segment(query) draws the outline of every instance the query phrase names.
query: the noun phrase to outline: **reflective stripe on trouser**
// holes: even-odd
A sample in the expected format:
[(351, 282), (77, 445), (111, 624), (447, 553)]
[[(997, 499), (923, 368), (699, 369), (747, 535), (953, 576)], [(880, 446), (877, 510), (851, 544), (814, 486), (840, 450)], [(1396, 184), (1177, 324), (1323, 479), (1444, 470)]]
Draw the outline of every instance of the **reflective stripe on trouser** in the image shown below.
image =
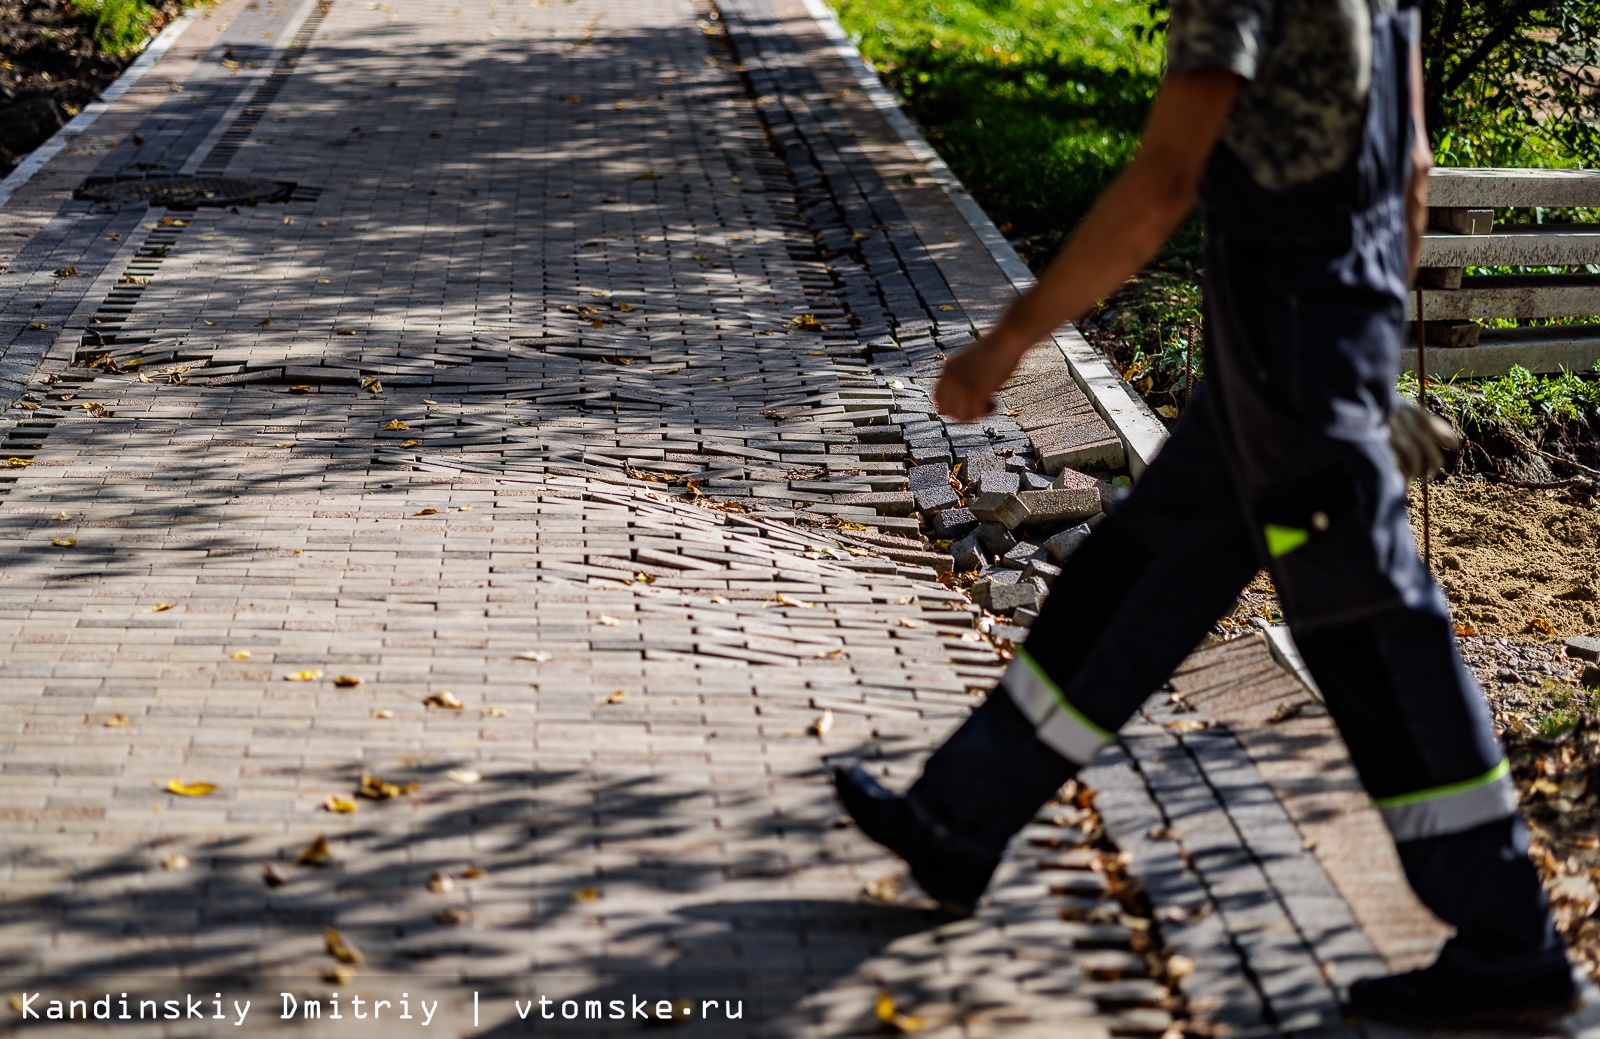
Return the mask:
[(1503, 760), (1484, 775), (1469, 780), (1408, 794), (1376, 799), (1372, 802), (1381, 812), (1396, 843), (1462, 832), (1516, 814), (1517, 796), (1507, 761)]
[(1033, 725), (1038, 738), (1057, 753), (1078, 765), (1087, 764), (1101, 748), (1115, 739), (1114, 735), (1091, 722), (1066, 700), (1061, 690), (1024, 648), (1019, 647), (1000, 682), (1021, 711)]

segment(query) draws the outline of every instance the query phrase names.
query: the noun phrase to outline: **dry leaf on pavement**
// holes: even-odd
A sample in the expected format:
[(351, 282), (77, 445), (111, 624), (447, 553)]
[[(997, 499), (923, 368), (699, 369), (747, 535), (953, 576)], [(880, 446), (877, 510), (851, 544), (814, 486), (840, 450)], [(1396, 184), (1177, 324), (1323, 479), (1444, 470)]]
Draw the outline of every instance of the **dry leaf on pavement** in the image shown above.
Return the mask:
[(163, 870), (171, 872), (176, 872), (185, 870), (190, 866), (190, 861), (187, 856), (180, 853), (166, 857), (162, 860), (161, 865)]
[(789, 606), (805, 609), (814, 608), (817, 604), (813, 602), (790, 597), (782, 593), (778, 593), (775, 598), (779, 604)]
[(197, 797), (209, 795), (217, 789), (217, 784), (203, 781), (186, 783), (179, 779), (175, 778), (169, 781), (165, 788), (169, 792), (179, 796), (190, 797)]
[(381, 720), (387, 720), (394, 718), (394, 712), (392, 709), (380, 708), (375, 708), (370, 713), (370, 717)]
[(601, 615), (597, 622), (603, 626), (617, 626), (620, 622), (617, 618), (607, 615)]
[(831, 709), (825, 709), (811, 724), (808, 729), (808, 734), (821, 738), (825, 737), (834, 725), (834, 715)]
[(345, 675), (341, 675), (333, 679), (333, 683), (336, 687), (349, 688), (358, 686), (363, 683), (363, 679), (357, 676)]
[(446, 774), (447, 779), (460, 785), (471, 785), (480, 782), (483, 778), (481, 773), (472, 769), (460, 768), (449, 770)]
[(571, 898), (574, 902), (583, 903), (587, 903), (595, 901), (600, 897), (600, 892), (598, 888), (594, 886), (589, 886), (571, 892)]
[(434, 916), (435, 921), (444, 926), (457, 926), (467, 921), (468, 917), (466, 910), (459, 907), (448, 907), (437, 912)]
[(439, 894), (445, 894), (454, 890), (455, 882), (448, 874), (441, 871), (436, 871), (430, 875), (427, 885), (429, 891)]
[(355, 813), (359, 808), (355, 801), (330, 794), (323, 803), (323, 808), (328, 811), (340, 814)]
[(77, 539), (69, 537), (67, 538), (60, 538), (52, 539), (52, 544), (56, 547), (74, 547), (77, 543)]
[(405, 431), (411, 429), (407, 424), (397, 419), (393, 419), (384, 426), (382, 430), (389, 431)]
[(237, 650), (230, 654), (232, 659), (240, 661), (247, 660), (253, 656), (251, 650)]
[(122, 727), (128, 725), (130, 720), (126, 715), (118, 713), (110, 716), (102, 723), (104, 727)]
[(875, 1000), (875, 1015), (878, 1021), (893, 1033), (908, 1034), (920, 1031), (925, 1027), (925, 1022), (920, 1018), (900, 1013), (893, 997), (887, 989), (880, 989)]
[(33, 464), (33, 460), (16, 457), (9, 457), (6, 460), (8, 466), (15, 468), (25, 467)]
[(904, 884), (904, 878), (899, 874), (891, 874), (870, 880), (863, 885), (862, 894), (868, 899), (879, 902), (892, 903), (898, 900), (903, 890)]
[(426, 706), (457, 710), (464, 709), (464, 703), (452, 692), (448, 690), (442, 690), (429, 695), (423, 701)]
[(326, 928), (324, 934), (326, 952), (343, 963), (358, 964), (363, 963), (363, 957), (359, 950), (346, 940), (342, 934), (333, 928)]
[(368, 774), (362, 774), (358, 791), (359, 796), (377, 800), (387, 800), (413, 793), (420, 789), (420, 781), (414, 780), (404, 785), (386, 781)]
[(476, 879), (486, 875), (487, 871), (475, 866), (467, 866), (461, 872), (461, 877), (465, 879)]
[(437, 514), (437, 510), (430, 507), (418, 510), (412, 513), (413, 516), (429, 516)]
[(174, 603), (159, 603), (152, 607), (151, 612), (164, 612), (173, 609), (175, 605)]
[(329, 968), (322, 972), (321, 979), (325, 982), (337, 986), (347, 986), (354, 979), (354, 973), (348, 966), (338, 965)]
[(298, 862), (302, 865), (317, 867), (327, 866), (332, 860), (331, 850), (327, 837), (319, 835), (301, 851), (298, 857)]
[(618, 689), (608, 696), (604, 702), (607, 704), (619, 704), (623, 702), (626, 695), (625, 691)]
[(541, 663), (549, 661), (553, 658), (553, 654), (547, 651), (525, 651), (514, 654), (512, 658)]
[(309, 682), (319, 680), (322, 676), (323, 672), (316, 669), (306, 669), (285, 675), (283, 680), (293, 682)]

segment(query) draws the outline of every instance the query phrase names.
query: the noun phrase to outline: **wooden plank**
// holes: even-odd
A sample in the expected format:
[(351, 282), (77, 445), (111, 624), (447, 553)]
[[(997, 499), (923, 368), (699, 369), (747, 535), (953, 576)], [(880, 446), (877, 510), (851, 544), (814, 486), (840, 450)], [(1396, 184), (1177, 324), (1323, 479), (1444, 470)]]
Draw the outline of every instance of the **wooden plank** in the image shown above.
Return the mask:
[(1504, 225), (1488, 235), (1459, 235), (1442, 232), (1428, 232), (1424, 235), (1421, 258), (1422, 267), (1573, 265), (1600, 263), (1600, 225)]
[(1459, 207), (1446, 207), (1430, 206), (1428, 213), (1428, 225), (1429, 229), (1455, 234), (1468, 234), (1477, 235), (1491, 233), (1494, 225), (1494, 211), (1490, 209), (1474, 209)]
[(1429, 179), (1429, 203), (1438, 207), (1485, 208), (1548, 206), (1600, 207), (1600, 171), (1490, 168), (1435, 168)]
[[(1467, 277), (1455, 290), (1423, 290), (1423, 315), (1428, 320), (1469, 320), (1480, 321), (1502, 318), (1518, 319), (1600, 315), (1600, 275), (1504, 275)], [(1407, 319), (1416, 318), (1415, 294), (1407, 294)]]
[[(1567, 327), (1484, 331), (1478, 346), (1460, 349), (1428, 348), (1427, 364), (1430, 377), (1490, 378), (1506, 374), (1512, 365), (1519, 365), (1535, 373), (1552, 373), (1564, 368), (1573, 371), (1593, 371), (1600, 360), (1600, 326), (1568, 326)], [(1416, 371), (1416, 349), (1409, 347), (1402, 351), (1401, 371)], [(1587, 335), (1573, 330), (1593, 328)]]

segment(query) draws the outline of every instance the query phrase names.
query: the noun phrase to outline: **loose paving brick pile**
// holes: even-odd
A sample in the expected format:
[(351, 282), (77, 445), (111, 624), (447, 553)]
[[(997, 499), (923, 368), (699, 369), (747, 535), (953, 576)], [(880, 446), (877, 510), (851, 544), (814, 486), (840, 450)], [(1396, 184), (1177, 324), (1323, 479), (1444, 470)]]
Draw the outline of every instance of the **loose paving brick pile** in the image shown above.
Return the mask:
[[(697, 1034), (842, 1036), (876, 1032), (882, 990), (937, 1035), (1158, 1034), (1171, 1023), (1169, 996), (1096, 873), (1095, 835), (1075, 810), (1053, 809), (1030, 831), (977, 919), (946, 926), (883, 886), (895, 863), (838, 822), (823, 776), (824, 755), (869, 757), (899, 783), (1001, 664), (966, 594), (939, 581), (979, 539), (977, 600), (1026, 622), (1080, 520), (1099, 511), (1102, 484), (1068, 467), (1116, 466), (1115, 439), (1060, 374), (1027, 369), (1006, 393), (1006, 413), (973, 427), (944, 424), (927, 398), (940, 353), (971, 339), (973, 324), (774, 21), (744, 0), (720, 14), (686, 2), (385, 4), (226, 0), (215, 16), (234, 20), (213, 48), (171, 54), (194, 71), (96, 170), (93, 184), (227, 177), (283, 200), (231, 206), (68, 201), (0, 273), (0, 375), (13, 398), (1, 422), (0, 629), (0, 972), (14, 991), (215, 991), (257, 1000), (255, 1024), (339, 1036), (338, 1026), (278, 1023), (279, 992), (440, 998), (453, 1035), (470, 1031), (476, 990), (482, 1030), (519, 1030), (514, 997), (743, 1000), (742, 1019), (696, 1021)], [(615, 1035), (610, 1024), (538, 1021), (535, 1031)], [(192, 1034), (151, 1024), (127, 1034)]]

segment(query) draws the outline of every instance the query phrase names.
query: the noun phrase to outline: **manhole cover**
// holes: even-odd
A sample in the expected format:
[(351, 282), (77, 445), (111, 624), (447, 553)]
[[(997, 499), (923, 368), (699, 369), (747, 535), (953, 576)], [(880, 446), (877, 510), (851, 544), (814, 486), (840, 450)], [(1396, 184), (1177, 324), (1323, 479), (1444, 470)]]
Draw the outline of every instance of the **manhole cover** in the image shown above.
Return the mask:
[(160, 175), (90, 180), (78, 191), (78, 198), (107, 203), (143, 202), (177, 209), (277, 202), (287, 200), (294, 190), (294, 184), (209, 176)]

